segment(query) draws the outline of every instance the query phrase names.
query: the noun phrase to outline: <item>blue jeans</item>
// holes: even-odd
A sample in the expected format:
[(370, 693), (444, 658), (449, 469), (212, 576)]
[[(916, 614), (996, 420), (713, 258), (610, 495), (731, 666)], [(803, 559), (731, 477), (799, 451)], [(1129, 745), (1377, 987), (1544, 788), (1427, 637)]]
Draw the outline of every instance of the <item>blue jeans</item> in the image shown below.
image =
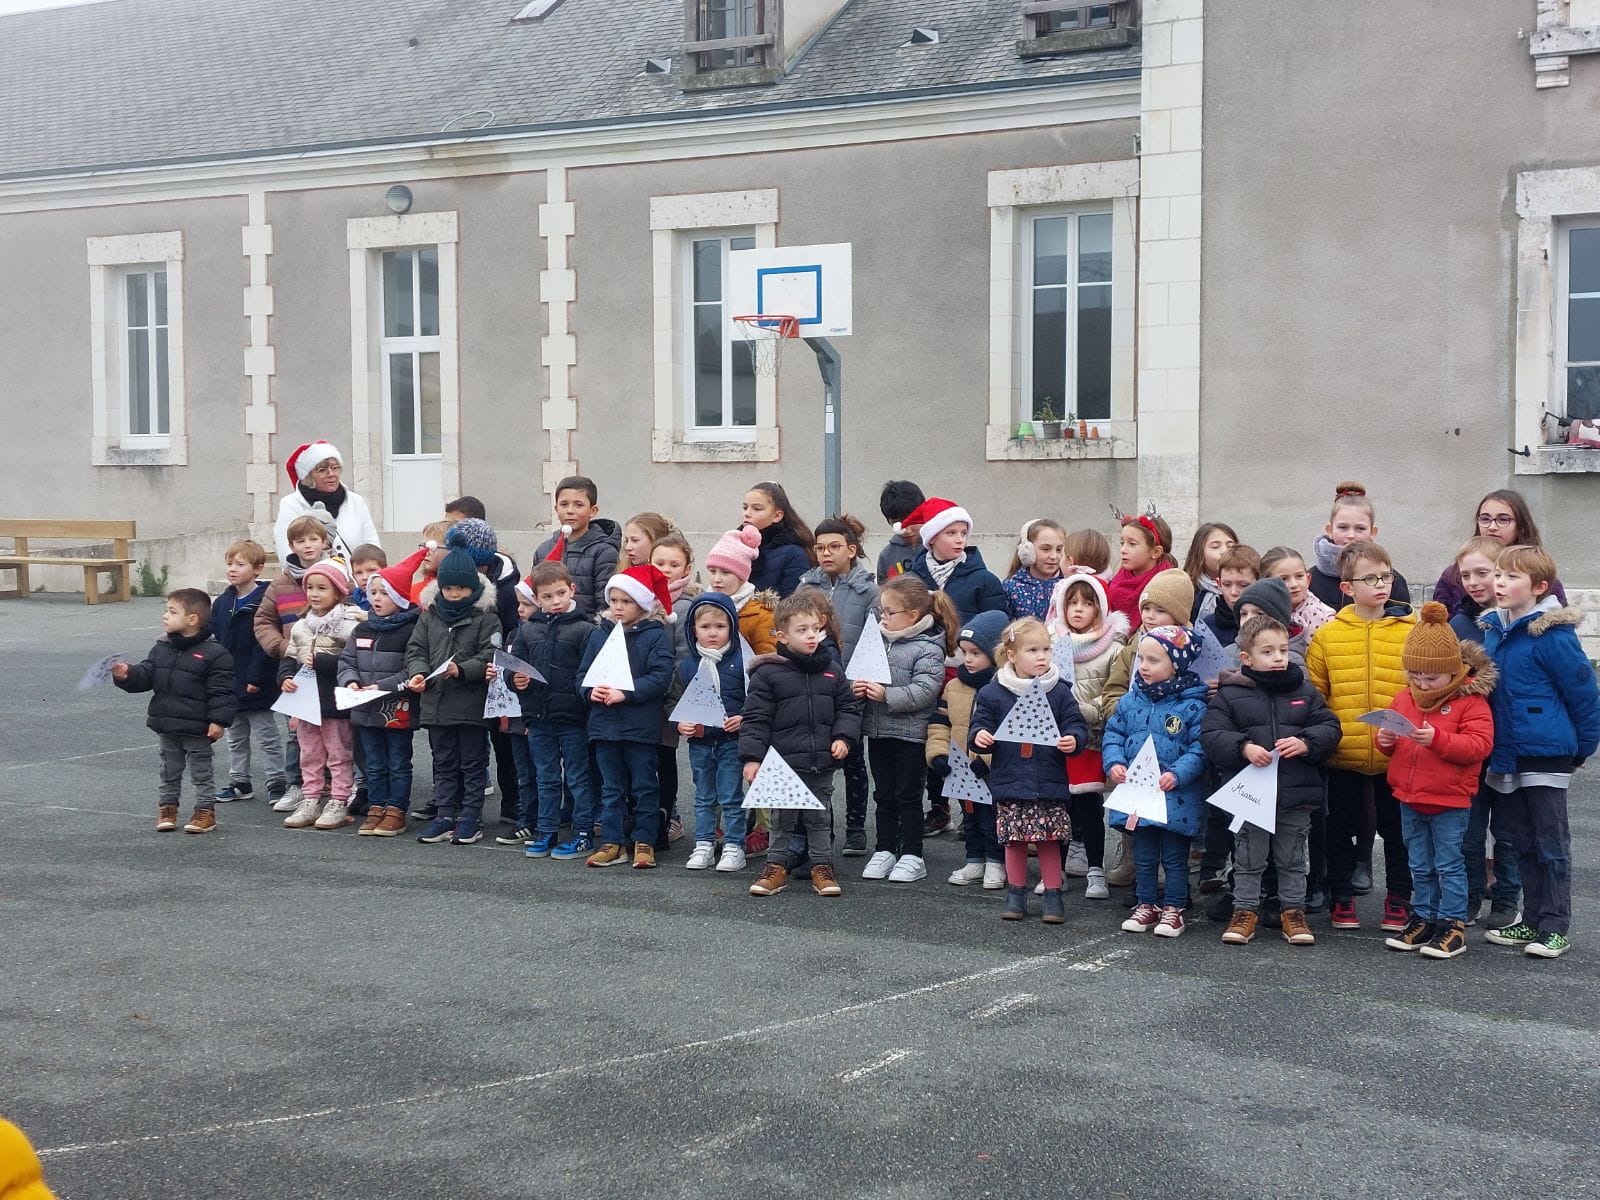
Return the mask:
[[(1495, 908), (1517, 909), (1522, 888), (1516, 848), (1499, 827), (1505, 822), (1495, 816), (1495, 803), (1498, 797), (1491, 789), (1481, 788), (1472, 803), (1471, 814), (1463, 845), (1466, 866), (1469, 908), (1474, 898), (1480, 900), (1488, 890)], [(1496, 839), (1495, 862), (1495, 882), (1492, 889), (1488, 889), (1486, 857), (1487, 836), (1492, 826)]]
[(409, 808), (412, 778), (413, 731), (356, 725), (355, 729), (366, 756), (366, 783), (370, 808), (395, 807), (404, 812)]
[(658, 770), (658, 747), (655, 743), (599, 740), (593, 742), (600, 773), (602, 844), (623, 844), (624, 827), (630, 796), (634, 819), (633, 838), (637, 842), (653, 846), (660, 826)]
[(591, 837), (596, 814), (595, 794), (590, 769), (589, 746), (585, 726), (540, 720), (528, 726), (527, 745), (532, 760), (537, 791), (537, 818), (533, 827), (540, 836), (558, 833), (561, 824), (564, 788), (574, 797), (571, 824), (574, 837)]
[(1429, 921), (1466, 919), (1468, 894), (1466, 868), (1462, 848), (1471, 815), (1469, 808), (1449, 809), (1438, 814), (1425, 815), (1402, 803), (1400, 807), (1401, 827), (1413, 879), (1412, 906), (1415, 916)]
[[(1181, 909), (1187, 907), (1189, 896), (1189, 857), (1191, 838), (1162, 826), (1141, 822), (1132, 834), (1136, 900), (1138, 904), (1154, 904)], [(1161, 890), (1159, 872), (1163, 866), (1166, 872), (1164, 896)]]
[(741, 806), (742, 765), (740, 761), (736, 736), (716, 739), (689, 739), (689, 758), (695, 787), (694, 810), (695, 842), (714, 842), (719, 808), (721, 812), (724, 840), (731, 845), (742, 846), (747, 828), (747, 812)]
[(534, 764), (527, 737), (511, 734), (509, 738), (517, 786), (516, 824), (518, 828), (532, 829), (537, 813), (537, 802)]

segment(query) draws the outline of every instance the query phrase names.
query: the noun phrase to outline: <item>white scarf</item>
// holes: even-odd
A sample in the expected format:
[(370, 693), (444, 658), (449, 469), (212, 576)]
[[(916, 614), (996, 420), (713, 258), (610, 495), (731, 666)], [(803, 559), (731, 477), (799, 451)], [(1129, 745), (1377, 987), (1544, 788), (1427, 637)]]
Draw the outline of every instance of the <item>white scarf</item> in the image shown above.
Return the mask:
[(338, 602), (324, 614), (317, 614), (308, 608), (298, 620), (306, 625), (308, 632), (314, 637), (343, 636), (342, 627), (347, 618), (345, 603)]
[(925, 633), (933, 626), (933, 616), (930, 612), (905, 629), (892, 631), (880, 628), (882, 636), (886, 643), (892, 643)]
[(1059, 670), (1052, 664), (1044, 674), (1038, 677), (1025, 679), (1017, 675), (1008, 662), (998, 668), (994, 680), (1015, 695), (1020, 696), (1029, 690), (1037, 683), (1042, 684), (1042, 690), (1048, 693), (1060, 680)]
[(701, 659), (710, 662), (714, 668), (711, 673), (712, 685), (720, 696), (720, 673), (716, 668), (731, 647), (731, 643), (717, 648), (707, 647), (697, 642), (695, 648), (698, 655)]
[(753, 584), (746, 582), (729, 597), (735, 606), (736, 612), (741, 611), (746, 602), (754, 595), (756, 590)]
[(935, 590), (943, 590), (957, 566), (965, 562), (967, 557), (965, 551), (955, 559), (945, 562), (936, 559), (930, 550), (927, 562), (929, 571), (935, 585)]

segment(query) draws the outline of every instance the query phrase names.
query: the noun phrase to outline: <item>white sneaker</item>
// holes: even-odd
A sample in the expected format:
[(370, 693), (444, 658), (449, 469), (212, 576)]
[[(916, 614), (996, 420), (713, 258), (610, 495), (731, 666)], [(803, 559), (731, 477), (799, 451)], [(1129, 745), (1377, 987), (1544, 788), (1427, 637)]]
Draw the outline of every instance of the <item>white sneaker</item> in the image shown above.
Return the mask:
[(289, 787), (283, 796), (273, 803), (272, 810), (276, 812), (292, 812), (300, 805), (302, 798), (302, 788), (298, 783)]
[(348, 812), (349, 805), (348, 801), (330, 800), (321, 814), (314, 823), (315, 828), (322, 830), (333, 830), (355, 822)]
[(897, 860), (888, 876), (890, 882), (915, 882), (926, 878), (927, 872), (924, 860), (920, 856), (904, 855)]
[(999, 890), (1006, 886), (1006, 875), (1004, 863), (995, 862), (985, 862), (982, 886), (984, 890)]
[(304, 796), (300, 801), (293, 812), (283, 821), (284, 827), (297, 829), (311, 827), (316, 820), (321, 804), (321, 797)]
[(1090, 872), (1090, 868), (1087, 862), (1086, 849), (1081, 841), (1072, 841), (1069, 846), (1065, 857), (1063, 870), (1065, 875), (1071, 877), (1086, 877)]
[(697, 841), (691, 854), (684, 867), (689, 870), (704, 870), (713, 867), (715, 860), (715, 843), (708, 841)]
[(893, 853), (886, 851), (878, 851), (871, 857), (863, 870), (861, 878), (866, 879), (879, 880), (887, 878), (896, 865), (896, 857)]
[(742, 847), (731, 842), (724, 845), (724, 849), (715, 869), (720, 872), (734, 872), (744, 869), (746, 865), (746, 854)]
[(1098, 868), (1090, 868), (1088, 872), (1086, 889), (1084, 894), (1086, 899), (1109, 899), (1109, 892), (1103, 869)]
[(965, 886), (983, 879), (985, 872), (984, 864), (967, 863), (952, 873), (947, 880), (950, 885)]

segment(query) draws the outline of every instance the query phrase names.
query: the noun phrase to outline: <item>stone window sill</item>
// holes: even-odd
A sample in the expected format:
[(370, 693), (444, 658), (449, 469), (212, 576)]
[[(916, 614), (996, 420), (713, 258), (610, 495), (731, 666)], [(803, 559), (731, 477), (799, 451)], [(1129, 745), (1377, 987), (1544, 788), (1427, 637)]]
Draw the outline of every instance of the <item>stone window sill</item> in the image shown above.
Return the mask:
[(779, 431), (775, 428), (756, 429), (753, 440), (692, 440), (679, 431), (655, 429), (652, 438), (652, 461), (660, 463), (737, 463), (774, 462), (779, 460)]
[(1600, 473), (1600, 450), (1558, 445), (1537, 447), (1528, 456), (1518, 455), (1514, 456), (1514, 473), (1519, 475), (1567, 474)]
[(125, 447), (115, 444), (97, 446), (91, 462), (95, 466), (130, 467), (166, 467), (187, 465), (187, 437), (174, 435), (166, 446)]
[(985, 460), (990, 461), (1058, 461), (1132, 459), (1137, 458), (1137, 447), (1133, 437), (1132, 422), (1124, 423), (1112, 422), (1110, 430), (1102, 426), (1100, 438), (1019, 439), (1014, 436), (1015, 426), (986, 425)]

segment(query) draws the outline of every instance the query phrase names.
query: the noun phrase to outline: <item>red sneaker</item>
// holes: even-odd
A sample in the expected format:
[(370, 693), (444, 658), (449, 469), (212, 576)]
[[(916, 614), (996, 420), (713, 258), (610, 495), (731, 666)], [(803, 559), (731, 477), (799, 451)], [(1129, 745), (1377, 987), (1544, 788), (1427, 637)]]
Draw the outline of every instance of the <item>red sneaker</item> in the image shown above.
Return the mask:
[(1330, 912), (1330, 926), (1335, 929), (1360, 929), (1360, 922), (1353, 899), (1334, 900)]
[(745, 839), (744, 849), (747, 857), (756, 857), (765, 855), (769, 848), (769, 833), (765, 830), (756, 829), (749, 832)]
[(1405, 930), (1411, 917), (1409, 905), (1405, 899), (1394, 895), (1387, 895), (1380, 928), (1387, 932), (1400, 932)]

